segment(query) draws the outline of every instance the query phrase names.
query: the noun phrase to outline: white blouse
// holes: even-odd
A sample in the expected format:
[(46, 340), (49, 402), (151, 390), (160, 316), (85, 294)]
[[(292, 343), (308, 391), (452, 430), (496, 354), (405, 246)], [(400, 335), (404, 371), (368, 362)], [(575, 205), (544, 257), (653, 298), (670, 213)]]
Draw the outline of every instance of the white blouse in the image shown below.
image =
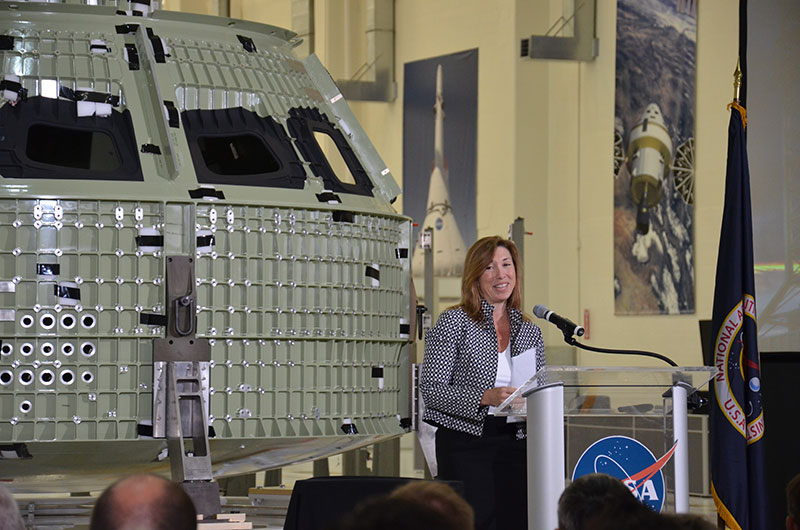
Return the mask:
[[(511, 362), (510, 341), (509, 339), (509, 344), (503, 352), (498, 352), (498, 359), (497, 372), (494, 386), (495, 388), (505, 386), (509, 386), (511, 382)], [(487, 414), (494, 415), (496, 407), (490, 406)]]

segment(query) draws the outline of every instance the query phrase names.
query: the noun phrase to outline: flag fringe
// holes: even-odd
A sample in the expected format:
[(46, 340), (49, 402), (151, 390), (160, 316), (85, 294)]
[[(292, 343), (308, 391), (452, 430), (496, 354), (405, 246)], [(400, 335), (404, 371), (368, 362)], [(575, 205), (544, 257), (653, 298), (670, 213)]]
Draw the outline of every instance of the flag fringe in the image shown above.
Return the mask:
[(746, 109), (742, 106), (735, 100), (727, 105), (727, 110), (730, 110), (732, 107), (739, 111), (742, 121), (743, 127), (746, 131), (747, 121)]
[(719, 515), (726, 524), (726, 526), (732, 530), (742, 530), (742, 528), (731, 513), (727, 508), (719, 497), (714, 486), (714, 483), (712, 479), (711, 487), (713, 500)]

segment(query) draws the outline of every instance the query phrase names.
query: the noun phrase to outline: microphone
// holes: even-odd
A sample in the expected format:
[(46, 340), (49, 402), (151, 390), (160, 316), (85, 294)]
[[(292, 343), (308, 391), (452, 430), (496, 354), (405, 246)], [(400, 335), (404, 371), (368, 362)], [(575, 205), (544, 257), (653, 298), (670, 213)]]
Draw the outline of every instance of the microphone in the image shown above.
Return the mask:
[(582, 336), (584, 335), (585, 331), (583, 327), (577, 325), (568, 319), (561, 316), (548, 309), (546, 306), (540, 304), (533, 307), (533, 314), (538, 317), (546, 320), (554, 324), (564, 333), (566, 337), (572, 337), (573, 335)]

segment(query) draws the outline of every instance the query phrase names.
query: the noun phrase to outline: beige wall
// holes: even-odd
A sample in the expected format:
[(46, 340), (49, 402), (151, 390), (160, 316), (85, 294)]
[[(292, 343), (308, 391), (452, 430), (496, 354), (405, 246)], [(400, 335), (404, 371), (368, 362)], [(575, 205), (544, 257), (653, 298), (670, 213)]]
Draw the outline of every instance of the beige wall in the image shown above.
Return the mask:
[[(701, 365), (697, 319), (710, 317), (722, 200), (728, 115), (725, 106), (732, 96), (732, 71), (736, 63), (737, 33), (719, 28), (738, 28), (737, 14), (722, 3), (699, 2), (696, 113), (696, 181), (695, 246), (696, 314), (679, 316), (614, 316), (613, 286), (613, 189), (612, 163), (616, 9), (612, 2), (598, 2), (597, 29), (601, 52), (594, 62), (521, 60), (518, 56), (519, 40), (533, 33), (544, 34), (561, 13), (561, 2), (499, 1), (449, 1), (399, 0), (396, 4), (397, 79), (402, 88), (402, 63), (473, 47), (479, 47), (478, 177), (478, 236), (506, 232), (507, 225), (520, 215), (532, 233), (525, 241), (525, 308), (541, 302), (580, 323), (584, 309), (591, 315), (591, 345), (652, 350), (671, 356), (680, 364)], [(385, 114), (384, 129), (368, 130), (394, 173), (400, 173), (401, 149), (401, 110)], [(645, 359), (580, 353), (581, 364), (658, 364)], [(560, 333), (547, 325), (547, 345), (562, 345)]]
[[(400, 96), (392, 103), (349, 102), (394, 175), (402, 175), (402, 141), (403, 67), (404, 63), (473, 48), (479, 48), (477, 188), (477, 235), (504, 234), (515, 217), (523, 217), (530, 234), (525, 241), (525, 305), (528, 310), (539, 302), (581, 323), (584, 309), (591, 314), (591, 345), (652, 350), (671, 356), (681, 365), (701, 364), (697, 319), (710, 317), (722, 205), (728, 114), (725, 107), (732, 95), (732, 71), (736, 63), (738, 15), (726, 2), (699, 2), (696, 98), (695, 265), (696, 314), (678, 316), (615, 316), (613, 290), (613, 204), (612, 161), (616, 9), (613, 2), (598, 1), (596, 30), (600, 45), (600, 56), (592, 62), (525, 60), (519, 58), (519, 40), (534, 34), (543, 34), (562, 13), (562, 1), (536, 0), (395, 0), (396, 79)], [(323, 63), (342, 69), (341, 43), (344, 25), (335, 14), (345, 0), (316, 0), (316, 50)], [(231, 0), (232, 15), (286, 27), (291, 25), (291, 0), (252, 1)], [(581, 353), (578, 359), (581, 364), (658, 364), (649, 360)], [(559, 332), (545, 326), (548, 347), (562, 344)]]
[[(695, 254), (696, 314), (680, 316), (613, 316), (613, 256), (611, 154), (613, 122), (614, 42), (615, 11), (609, 2), (598, 2), (597, 24), (601, 47), (601, 57), (596, 64), (583, 66), (576, 80), (580, 87), (579, 150), (577, 154), (580, 218), (578, 239), (580, 278), (576, 294), (579, 312), (587, 309), (592, 313), (591, 344), (653, 350), (674, 358), (679, 364), (692, 365), (702, 364), (697, 318), (710, 318), (722, 206), (726, 152), (728, 114), (725, 107), (732, 97), (732, 73), (736, 62), (738, 43), (737, 31), (739, 15), (721, 2), (700, 2), (698, 16), (696, 108)], [(561, 307), (561, 294), (550, 290), (552, 307)], [(617, 364), (630, 363), (629, 359), (616, 356), (607, 358)], [(583, 356), (584, 364), (595, 363), (587, 354)]]
[(291, 29), (291, 2), (287, 0), (230, 0), (230, 14), (232, 18), (255, 21), (284, 28)]

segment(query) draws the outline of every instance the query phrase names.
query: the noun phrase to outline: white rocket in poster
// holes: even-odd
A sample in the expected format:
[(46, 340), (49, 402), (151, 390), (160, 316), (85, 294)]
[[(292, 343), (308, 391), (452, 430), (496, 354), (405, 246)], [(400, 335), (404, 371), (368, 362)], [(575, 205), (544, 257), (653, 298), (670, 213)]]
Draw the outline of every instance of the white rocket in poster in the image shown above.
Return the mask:
[[(448, 173), (444, 160), (444, 111), (442, 67), (438, 64), (436, 76), (436, 97), (434, 107), (435, 118), (434, 139), (434, 158), (430, 181), (425, 220), (419, 227), (423, 230), (428, 227), (433, 228), (434, 258), (434, 276), (458, 276), (462, 272), (466, 249), (462, 235), (453, 212), (448, 189), (449, 181)], [(424, 269), (424, 255), (417, 240), (412, 261), (412, 270), (421, 273)]]

